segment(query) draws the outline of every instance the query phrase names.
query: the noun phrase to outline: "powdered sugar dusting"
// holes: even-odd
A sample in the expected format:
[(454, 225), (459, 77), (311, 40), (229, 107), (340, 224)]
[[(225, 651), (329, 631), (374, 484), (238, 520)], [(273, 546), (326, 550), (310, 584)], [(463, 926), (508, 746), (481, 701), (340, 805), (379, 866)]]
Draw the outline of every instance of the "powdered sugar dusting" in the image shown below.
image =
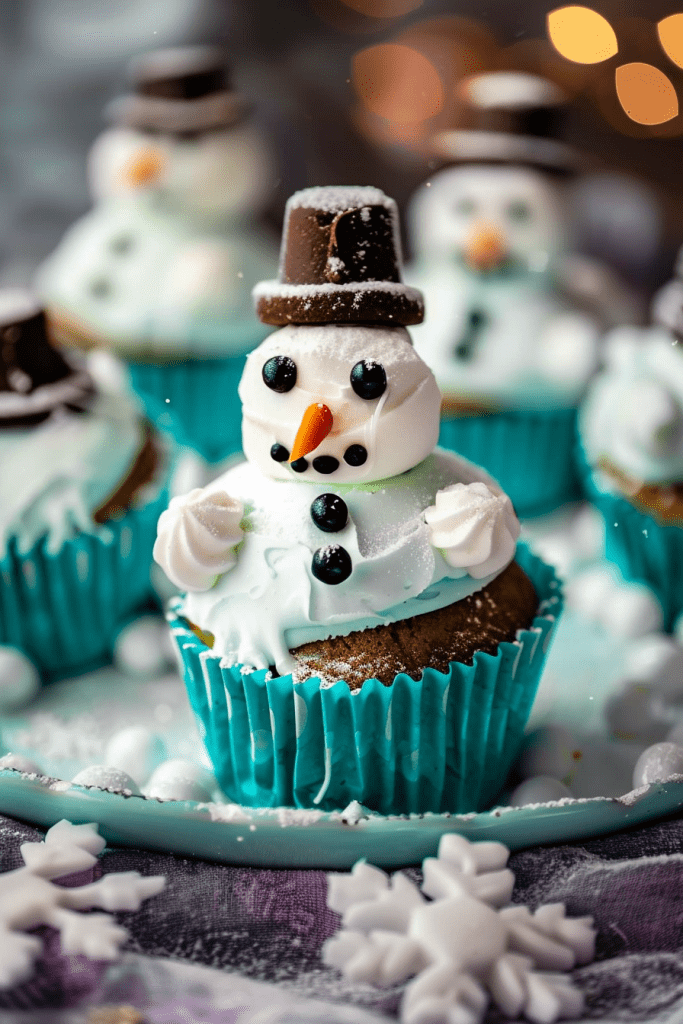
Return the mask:
[(287, 204), (288, 209), (305, 208), (318, 209), (327, 212), (337, 212), (367, 206), (382, 206), (390, 210), (396, 210), (396, 205), (394, 200), (387, 196), (378, 188), (371, 186), (329, 186), (327, 187), (314, 187), (298, 191), (292, 195)]
[(279, 298), (296, 298), (307, 297), (313, 299), (323, 296), (330, 297), (346, 295), (350, 292), (364, 292), (373, 291), (386, 292), (405, 297), (408, 301), (422, 303), (423, 299), (421, 291), (400, 282), (384, 281), (373, 281), (351, 282), (340, 285), (330, 283), (320, 284), (288, 284), (275, 280), (266, 280), (256, 285), (252, 291), (252, 296), (255, 301), (274, 297)]

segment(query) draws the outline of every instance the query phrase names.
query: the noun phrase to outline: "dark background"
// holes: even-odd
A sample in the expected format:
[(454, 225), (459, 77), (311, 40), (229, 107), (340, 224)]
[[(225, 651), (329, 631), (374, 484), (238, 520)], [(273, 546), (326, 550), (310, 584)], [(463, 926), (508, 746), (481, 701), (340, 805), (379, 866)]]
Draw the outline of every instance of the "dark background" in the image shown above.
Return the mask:
[[(657, 41), (656, 22), (678, 10), (676, 3), (643, 0), (585, 0), (611, 21), (619, 41), (619, 55), (598, 66), (573, 65), (556, 54), (545, 38), (545, 14), (566, 0), (514, 3), (507, 0), (264, 0), (6, 0), (0, 3), (0, 284), (29, 281), (33, 267), (52, 249), (67, 226), (90, 205), (85, 172), (86, 151), (103, 125), (102, 107), (123, 88), (128, 59), (150, 48), (187, 42), (225, 43), (238, 86), (256, 102), (258, 117), (270, 135), (280, 163), (267, 215), (278, 231), (285, 199), (292, 190), (310, 184), (373, 183), (395, 196), (401, 205), (431, 170), (413, 130), (367, 111), (368, 94), (389, 110), (403, 69), (396, 68), (397, 79), (366, 83), (364, 105), (355, 57), (367, 48), (399, 40), (428, 55), (443, 78), (449, 96), (459, 75), (483, 67), (523, 67), (553, 75), (574, 97), (567, 137), (592, 156), (592, 171), (574, 190), (576, 228), (584, 250), (608, 258), (633, 282), (651, 291), (668, 277), (677, 248), (683, 241), (683, 115), (652, 129), (635, 124), (620, 109), (614, 88), (614, 70), (621, 61), (645, 60), (666, 71), (683, 104), (683, 72), (666, 57)], [(417, 125), (424, 137), (430, 125), (448, 123), (448, 104), (437, 117)]]

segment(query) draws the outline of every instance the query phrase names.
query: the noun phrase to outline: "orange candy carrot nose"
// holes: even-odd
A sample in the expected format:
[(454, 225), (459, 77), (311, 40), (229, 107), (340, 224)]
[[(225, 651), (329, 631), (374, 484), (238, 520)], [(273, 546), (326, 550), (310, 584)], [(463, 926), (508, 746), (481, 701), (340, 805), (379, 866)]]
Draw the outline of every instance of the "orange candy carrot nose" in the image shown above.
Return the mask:
[(474, 225), (466, 241), (464, 253), (466, 261), (473, 269), (480, 271), (493, 270), (502, 264), (507, 255), (507, 247), (504, 237), (495, 227), (484, 222)]
[(126, 183), (135, 188), (151, 184), (159, 178), (164, 166), (164, 156), (158, 149), (148, 148), (141, 151), (124, 170), (123, 176)]
[(305, 410), (292, 447), (289, 462), (293, 462), (315, 450), (332, 429), (333, 416), (331, 411), (323, 402), (311, 405)]

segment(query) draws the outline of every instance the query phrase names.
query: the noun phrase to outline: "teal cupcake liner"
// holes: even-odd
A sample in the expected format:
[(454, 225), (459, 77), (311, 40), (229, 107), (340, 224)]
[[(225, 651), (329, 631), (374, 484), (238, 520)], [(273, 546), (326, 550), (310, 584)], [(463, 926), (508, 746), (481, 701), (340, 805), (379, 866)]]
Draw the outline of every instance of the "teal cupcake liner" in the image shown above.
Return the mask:
[(180, 440), (187, 442), (209, 462), (215, 462), (242, 451), (242, 409), (237, 390), (245, 364), (246, 354), (213, 359), (190, 359), (158, 364), (129, 362), (128, 366), (131, 386), (143, 399), (150, 396), (167, 407), (175, 417), (183, 433)]
[(13, 646), (23, 651), (45, 677), (71, 674), (103, 662), (110, 654), (116, 634), (126, 618), (152, 596), (150, 568), (158, 518), (168, 503), (168, 490), (164, 488), (145, 506), (131, 509), (120, 519), (101, 526), (92, 534), (83, 533), (67, 541), (56, 554), (49, 551), (44, 537), (26, 553), (20, 552), (15, 538), (10, 541), (6, 554), (0, 560), (0, 644)]
[(371, 678), (353, 693), (344, 681), (324, 689), (316, 678), (295, 684), (290, 675), (273, 678), (265, 671), (243, 672), (241, 666), (229, 667), (197, 638), (178, 613), (182, 602), (173, 604), (169, 619), (189, 697), (220, 786), (231, 801), (252, 806), (290, 806), (327, 810), (345, 807), (352, 799), (383, 813), (474, 811), (489, 805), (500, 791), (517, 752), (537, 688), (555, 620), (562, 606), (559, 584), (552, 569), (520, 545), (517, 560), (534, 581), (541, 609), (530, 630), (520, 631), (517, 642), (500, 644), (496, 656), (477, 651), (471, 666), (453, 662), (446, 674), (427, 667), (418, 682), (401, 672), (389, 688)]
[(579, 477), (574, 464), (577, 412), (575, 407), (549, 410), (510, 410), (480, 415), (442, 418), (439, 439), (440, 446), (457, 453), (486, 469), (498, 482), (511, 499), (518, 515), (526, 517), (548, 513), (564, 503), (582, 497)]
[(646, 584), (654, 591), (662, 605), (665, 629), (671, 630), (683, 609), (683, 526), (663, 525), (651, 516), (639, 510), (624, 497), (601, 488), (593, 475), (589, 480), (589, 497), (601, 513), (605, 527), (606, 558), (617, 565), (625, 579)]

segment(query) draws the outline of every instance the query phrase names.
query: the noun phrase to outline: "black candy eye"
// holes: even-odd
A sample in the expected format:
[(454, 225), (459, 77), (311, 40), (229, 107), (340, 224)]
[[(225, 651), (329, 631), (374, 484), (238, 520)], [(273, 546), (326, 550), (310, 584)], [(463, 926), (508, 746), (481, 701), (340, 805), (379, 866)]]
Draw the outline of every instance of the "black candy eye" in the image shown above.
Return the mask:
[(295, 363), (288, 356), (274, 356), (263, 365), (262, 376), (267, 387), (278, 393), (285, 393), (289, 391), (295, 386), (297, 378), (297, 369)]
[(355, 393), (364, 400), (373, 400), (378, 398), (386, 391), (387, 381), (386, 374), (382, 364), (371, 360), (364, 360), (355, 364), (350, 375), (350, 382)]

